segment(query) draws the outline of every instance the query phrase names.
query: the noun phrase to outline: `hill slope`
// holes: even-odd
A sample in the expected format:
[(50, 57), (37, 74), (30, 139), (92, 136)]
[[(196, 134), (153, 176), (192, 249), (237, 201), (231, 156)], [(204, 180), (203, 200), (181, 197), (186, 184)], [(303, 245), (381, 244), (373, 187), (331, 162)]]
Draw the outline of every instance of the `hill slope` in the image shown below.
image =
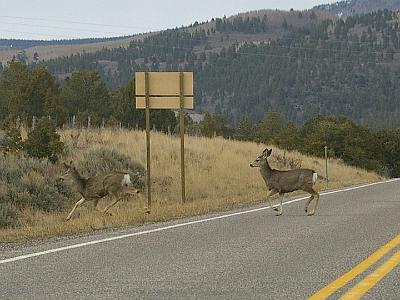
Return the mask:
[(28, 62), (32, 62), (34, 59), (34, 54), (37, 53), (39, 60), (44, 61), (61, 57), (85, 53), (94, 53), (103, 49), (113, 49), (121, 47), (127, 47), (130, 42), (142, 39), (154, 33), (149, 33), (145, 34), (141, 34), (127, 37), (103, 38), (105, 39), (98, 38), (94, 39), (58, 40), (50, 41), (28, 40), (10, 40), (4, 39), (0, 40), (0, 62), (4, 64), (20, 54), (24, 53)]
[(340, 1), (332, 4), (328, 4), (320, 5), (314, 7), (315, 10), (324, 11), (334, 14), (339, 15), (345, 15), (345, 16), (357, 14), (364, 14), (381, 10), (386, 10), (384, 9), (395, 11), (400, 9), (400, 0), (349, 0), (345, 1)]
[(156, 71), (189, 70), (195, 72), (195, 106), (197, 111), (224, 114), (232, 124), (242, 115), (247, 115), (254, 121), (259, 120), (267, 111), (280, 111), (289, 120), (298, 125), (315, 115), (344, 116), (372, 127), (400, 127), (400, 107), (399, 103), (400, 85), (400, 14), (387, 11), (349, 17), (345, 19), (335, 18), (325, 12), (306, 11), (300, 12), (296, 11), (286, 12), (265, 10), (241, 14), (227, 18), (219, 18), (200, 24), (196, 23), (188, 27), (164, 31), (145, 36), (139, 36), (124, 47), (103, 49), (92, 53), (87, 52), (66, 57), (58, 57), (41, 63), (61, 79), (80, 69), (96, 69), (110, 89), (129, 84), (135, 71), (151, 70)]

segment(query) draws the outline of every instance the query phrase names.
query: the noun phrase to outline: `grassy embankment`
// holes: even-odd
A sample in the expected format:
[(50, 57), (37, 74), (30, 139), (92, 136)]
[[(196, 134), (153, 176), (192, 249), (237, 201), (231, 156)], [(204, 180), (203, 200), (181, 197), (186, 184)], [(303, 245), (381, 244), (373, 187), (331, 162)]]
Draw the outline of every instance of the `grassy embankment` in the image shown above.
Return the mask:
[[(265, 146), (247, 142), (231, 141), (218, 138), (187, 137), (185, 141), (186, 169), (186, 189), (187, 203), (181, 205), (180, 196), (180, 138), (157, 133), (151, 134), (152, 175), (153, 181), (151, 214), (146, 214), (145, 209), (147, 197), (144, 193), (121, 202), (111, 209), (113, 216), (106, 216), (94, 210), (91, 203), (78, 208), (71, 220), (66, 223), (65, 218), (77, 198), (66, 204), (64, 211), (48, 213), (31, 209), (23, 209), (21, 223), (19, 227), (0, 230), (0, 241), (12, 241), (42, 238), (88, 232), (98, 229), (169, 220), (189, 216), (230, 209), (258, 203), (265, 198), (266, 190), (264, 183), (257, 169), (249, 168), (249, 163), (258, 156)], [(72, 142), (71, 137), (72, 130), (59, 132), (68, 150), (63, 160), (71, 160), (80, 161), (85, 151), (103, 148), (114, 149), (123, 154), (127, 155), (144, 166), (146, 165), (146, 156), (145, 133), (141, 131), (93, 130), (89, 132), (83, 130), (78, 141)], [(329, 160), (330, 189), (362, 183), (378, 181), (383, 178), (374, 173), (347, 166), (336, 160)], [(270, 163), (274, 168), (288, 169), (290, 164), (314, 169), (320, 174), (325, 174), (325, 161), (319, 158), (307, 157), (295, 152), (287, 152), (274, 148)], [(318, 181), (317, 190), (325, 190), (325, 182)], [(100, 207), (104, 207), (109, 199), (100, 201)], [(60, 165), (60, 175), (63, 170)]]

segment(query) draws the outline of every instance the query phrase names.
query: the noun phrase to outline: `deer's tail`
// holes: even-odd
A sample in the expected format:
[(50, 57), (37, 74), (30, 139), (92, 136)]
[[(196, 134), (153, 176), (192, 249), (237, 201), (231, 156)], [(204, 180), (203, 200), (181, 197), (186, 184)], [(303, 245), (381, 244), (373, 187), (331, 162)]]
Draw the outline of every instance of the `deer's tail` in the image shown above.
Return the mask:
[(317, 180), (319, 175), (314, 171), (313, 172), (312, 182), (314, 185)]

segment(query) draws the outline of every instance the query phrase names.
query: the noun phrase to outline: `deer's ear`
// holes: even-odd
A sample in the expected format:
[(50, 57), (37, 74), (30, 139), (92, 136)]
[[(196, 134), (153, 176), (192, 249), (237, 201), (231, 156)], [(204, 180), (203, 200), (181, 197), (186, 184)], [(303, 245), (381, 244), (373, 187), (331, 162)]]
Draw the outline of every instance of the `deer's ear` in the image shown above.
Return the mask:
[(270, 156), (272, 152), (272, 150), (271, 148), (268, 152), (267, 150), (267, 156)]
[(265, 148), (262, 153), (263, 155), (267, 153), (268, 152), (268, 148)]

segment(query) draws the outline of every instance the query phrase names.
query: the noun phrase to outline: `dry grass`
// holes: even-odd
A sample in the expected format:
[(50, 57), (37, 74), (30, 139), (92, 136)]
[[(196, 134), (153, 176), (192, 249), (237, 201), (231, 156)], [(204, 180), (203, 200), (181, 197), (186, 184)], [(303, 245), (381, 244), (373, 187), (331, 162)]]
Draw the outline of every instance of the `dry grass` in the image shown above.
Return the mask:
[[(143, 194), (117, 204), (112, 210), (113, 216), (105, 216), (93, 210), (91, 203), (77, 209), (76, 213), (68, 223), (64, 221), (70, 207), (59, 213), (45, 213), (28, 209), (23, 211), (21, 227), (0, 230), (0, 241), (13, 241), (89, 232), (97, 229), (168, 220), (249, 205), (260, 202), (266, 196), (266, 189), (258, 170), (249, 167), (249, 163), (260, 154), (265, 146), (248, 142), (230, 141), (219, 138), (186, 137), (185, 143), (186, 153), (186, 185), (187, 203), (180, 204), (180, 138), (152, 132), (151, 138), (152, 176), (152, 207), (151, 214), (145, 214), (147, 196)], [(140, 163), (146, 166), (146, 156), (145, 133), (141, 131), (93, 130), (89, 132), (83, 131), (78, 140), (71, 141), (71, 131), (62, 131), (61, 135), (69, 150), (65, 159), (81, 160), (84, 151), (105, 148), (114, 149)], [(338, 161), (332, 159), (329, 163), (330, 177), (330, 188), (334, 188), (381, 180), (377, 174), (348, 166)], [(325, 162), (321, 159), (303, 156), (295, 152), (286, 153), (274, 147), (271, 162), (273, 167), (283, 169), (291, 163), (314, 169), (320, 174), (325, 174)], [(321, 180), (317, 185), (318, 190), (325, 189), (325, 183)], [(104, 207), (109, 199), (105, 199), (100, 204)]]

